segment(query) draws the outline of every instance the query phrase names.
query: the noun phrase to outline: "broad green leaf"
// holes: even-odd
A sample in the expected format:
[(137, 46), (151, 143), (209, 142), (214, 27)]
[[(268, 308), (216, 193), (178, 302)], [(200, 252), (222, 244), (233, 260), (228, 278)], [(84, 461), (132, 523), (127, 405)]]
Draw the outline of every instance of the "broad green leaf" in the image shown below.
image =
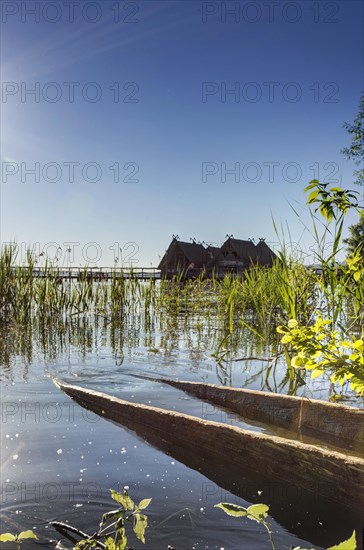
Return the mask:
[(247, 509), (244, 508), (238, 505), (233, 504), (229, 503), (219, 503), (213, 507), (220, 508), (227, 514), (231, 516), (238, 517), (242, 517), (247, 515)]
[(113, 538), (112, 537), (108, 537), (105, 541), (106, 550), (124, 550), (124, 549), (126, 546), (126, 542), (120, 542), (119, 544), (115, 544), (115, 542)]
[(134, 517), (134, 522), (133, 529), (137, 538), (143, 542), (145, 545), (145, 536), (144, 538), (145, 531), (147, 527), (147, 516), (137, 513)]
[(250, 519), (254, 519), (255, 521), (260, 522), (266, 518), (268, 514), (269, 508), (269, 506), (264, 504), (256, 504), (249, 506), (247, 509), (248, 516)]
[(297, 367), (301, 367), (304, 363), (304, 361), (302, 357), (296, 356), (294, 357), (293, 357), (291, 362), (292, 366)]
[(143, 509), (147, 508), (152, 500), (151, 498), (147, 499), (142, 499), (139, 504), (138, 507), (139, 510), (143, 510)]
[(314, 379), (322, 375), (323, 373), (322, 369), (316, 368), (312, 370), (311, 375), (311, 379)]
[(354, 377), (353, 376), (350, 382), (352, 388), (358, 395), (363, 396), (364, 394), (364, 381), (358, 378)]
[(124, 491), (124, 493), (119, 493), (113, 490), (111, 490), (111, 495), (113, 499), (126, 509), (130, 511), (134, 509), (134, 503), (132, 499), (128, 495), (127, 491)]
[(127, 538), (125, 530), (125, 528), (120, 528), (122, 529), (118, 529), (115, 538), (115, 550), (125, 550), (127, 543)]
[(357, 546), (356, 545), (356, 537), (355, 530), (354, 530), (350, 539), (349, 539), (327, 549), (328, 550), (356, 550)]
[(306, 192), (314, 187), (317, 187), (315, 186), (319, 185), (319, 181), (315, 179), (314, 179), (310, 181), (309, 185), (305, 187), (304, 192)]
[(34, 539), (38, 540), (38, 538), (36, 534), (31, 530), (27, 530), (20, 533), (17, 538), (19, 540), (30, 539)]
[(307, 203), (311, 204), (309, 203), (315, 202), (316, 199), (320, 192), (319, 190), (313, 190), (308, 197), (307, 202)]
[(17, 537), (10, 533), (3, 533), (5, 534), (0, 534), (0, 541), (2, 542), (15, 541)]

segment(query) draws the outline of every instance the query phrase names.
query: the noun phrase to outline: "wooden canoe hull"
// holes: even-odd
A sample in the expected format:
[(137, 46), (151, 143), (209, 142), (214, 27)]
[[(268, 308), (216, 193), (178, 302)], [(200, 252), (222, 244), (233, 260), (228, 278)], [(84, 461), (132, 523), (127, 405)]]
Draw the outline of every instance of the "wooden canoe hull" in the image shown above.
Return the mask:
[(253, 432), (229, 425), (200, 419), (189, 415), (165, 410), (154, 407), (131, 403), (103, 393), (70, 385), (58, 384), (64, 392), (84, 407), (108, 419), (128, 427), (144, 438), (148, 433), (154, 441), (166, 442), (171, 450), (181, 448), (185, 451), (192, 451), (198, 457), (222, 464), (237, 471), (246, 472), (254, 472), (263, 478), (269, 479), (300, 488), (313, 494), (351, 508), (362, 507), (364, 502), (364, 460), (360, 458), (279, 437)]
[(249, 419), (288, 430), (298, 439), (304, 436), (316, 438), (322, 443), (327, 443), (343, 449), (363, 454), (364, 450), (364, 410), (313, 399), (271, 393), (246, 389), (230, 388), (208, 384), (167, 379), (158, 379), (162, 382), (184, 391), (199, 398), (227, 409)]

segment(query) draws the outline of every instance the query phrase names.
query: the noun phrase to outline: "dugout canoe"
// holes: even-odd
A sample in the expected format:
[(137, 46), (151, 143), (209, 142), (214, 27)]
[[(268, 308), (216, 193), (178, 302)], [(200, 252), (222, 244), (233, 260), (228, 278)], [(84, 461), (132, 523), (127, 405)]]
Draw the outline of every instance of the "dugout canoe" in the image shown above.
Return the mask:
[[(201, 419), (188, 415), (145, 405), (132, 403), (100, 392), (71, 385), (57, 383), (58, 387), (79, 404), (102, 417), (131, 430), (147, 442), (192, 468), (198, 470), (217, 485), (250, 502), (265, 502), (270, 505), (270, 513), (277, 521), (302, 538), (323, 546), (333, 544), (331, 527), (317, 531), (317, 523), (324, 525), (351, 526), (359, 531), (363, 524), (364, 494), (364, 458), (353, 455), (343, 450), (335, 450), (273, 435), (251, 431), (230, 425)], [(212, 504), (222, 500), (217, 493)], [(258, 489), (263, 490), (263, 496), (258, 495)], [(342, 541), (347, 533), (347, 529), (342, 536)]]
[(327, 444), (361, 456), (364, 452), (364, 410), (352, 407), (310, 398), (285, 395), (247, 389), (231, 388), (211, 384), (165, 379), (157, 379), (157, 381), (167, 384), (205, 401), (222, 407), (256, 423), (261, 423), (281, 429), (277, 434), (304, 442), (313, 441), (323, 445)]

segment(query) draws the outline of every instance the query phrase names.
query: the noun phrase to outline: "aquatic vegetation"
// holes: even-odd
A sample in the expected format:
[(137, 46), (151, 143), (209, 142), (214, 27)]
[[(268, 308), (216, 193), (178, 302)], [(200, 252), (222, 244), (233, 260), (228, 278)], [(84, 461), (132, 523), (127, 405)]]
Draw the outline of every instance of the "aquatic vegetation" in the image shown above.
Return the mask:
[(125, 550), (128, 540), (126, 532), (126, 525), (132, 523), (135, 536), (145, 545), (145, 533), (148, 523), (148, 518), (142, 511), (148, 507), (152, 499), (142, 499), (137, 506), (129, 495), (127, 486), (123, 492), (118, 492), (111, 489), (111, 496), (114, 501), (119, 504), (118, 508), (103, 514), (98, 530), (94, 534), (89, 535), (68, 524), (54, 521), (50, 523), (56, 530), (74, 540), (74, 535), (82, 538), (74, 546), (74, 550), (87, 550), (93, 548), (104, 548), (107, 550)]
[(364, 394), (364, 343), (362, 338), (351, 340), (341, 340), (337, 330), (332, 330), (332, 320), (323, 320), (319, 314), (316, 322), (308, 327), (300, 325), (293, 319), (289, 321), (287, 326), (278, 326), (277, 331), (283, 335), (281, 342), (285, 350), (288, 364), (296, 368), (304, 368), (311, 372), (311, 377), (315, 378), (329, 371), (333, 383), (339, 382), (341, 386), (349, 380), (352, 389), (361, 396)]
[[(152, 499), (142, 499), (137, 506), (129, 495), (127, 486), (123, 492), (111, 491), (111, 498), (120, 505), (117, 509), (104, 513), (98, 529), (93, 535), (89, 535), (66, 523), (54, 521), (50, 523), (58, 532), (75, 542), (74, 550), (88, 550), (92, 548), (103, 548), (107, 550), (126, 550), (128, 541), (126, 530), (126, 524), (132, 523), (135, 536), (145, 545), (145, 533), (148, 523), (148, 518), (143, 512), (150, 504)], [(261, 503), (253, 504), (246, 508), (236, 504), (222, 502), (213, 506), (223, 510), (227, 515), (235, 517), (245, 517), (262, 525), (266, 529), (273, 550), (277, 550), (272, 530), (268, 520), (269, 506)], [(355, 529), (349, 539), (327, 549), (328, 550), (357, 550)], [(21, 538), (37, 538), (32, 531), (26, 531), (16, 537), (8, 533), (0, 536), (0, 540), (5, 541), (21, 540)], [(290, 550), (305, 550), (299, 546)], [(81, 539), (77, 542), (74, 538), (76, 536)]]
[[(12, 354), (23, 355), (31, 362), (32, 352), (31, 340), (36, 341), (50, 360), (54, 360), (60, 351), (76, 344), (85, 354), (91, 349), (96, 338), (108, 338), (118, 363), (123, 361), (125, 347), (140, 346), (143, 338), (147, 348), (175, 349), (182, 334), (190, 349), (199, 348), (201, 343), (209, 356), (216, 360), (216, 368), (221, 383), (229, 383), (231, 364), (238, 356), (272, 358), (283, 357), (277, 326), (286, 326), (290, 319), (294, 319), (303, 327), (310, 327), (315, 321), (318, 313), (325, 319), (333, 319), (342, 340), (351, 339), (350, 332), (359, 330), (364, 308), (364, 271), (361, 260), (354, 256), (349, 257), (346, 265), (324, 269), (324, 274), (318, 274), (299, 258), (290, 256), (282, 250), (276, 263), (270, 268), (252, 265), (243, 278), (228, 274), (223, 278), (180, 280), (156, 280), (140, 281), (137, 277), (125, 278), (121, 272), (115, 272), (110, 281), (90, 279), (86, 266), (77, 280), (70, 280), (56, 267), (44, 263), (41, 276), (34, 276), (34, 259), (29, 252), (27, 266), (17, 265), (16, 260), (16, 244), (4, 248), (0, 256), (0, 315), (2, 323), (0, 357), (4, 365), (8, 365)], [(302, 384), (302, 374), (287, 362), (287, 384), (289, 393), (295, 393), (298, 384)], [(277, 364), (276, 360), (265, 366), (267, 387)], [(156, 334), (160, 334), (160, 342), (156, 346)], [(334, 307), (336, 312), (331, 318)]]
[(8, 533), (0, 534), (0, 542), (15, 542), (17, 550), (20, 549), (20, 546), (23, 540), (35, 539), (38, 540), (38, 538), (36, 534), (31, 530), (26, 530), (28, 531), (23, 531), (18, 534), (15, 535), (11, 533)]
[[(279, 326), (276, 331), (283, 334), (281, 342), (285, 350), (288, 367), (302, 368), (311, 371), (311, 377), (315, 378), (326, 372), (330, 373), (332, 383), (338, 382), (342, 387), (345, 382), (349, 381), (352, 389), (361, 396), (364, 394), (364, 328), (361, 326), (361, 338), (347, 336), (349, 330), (340, 323), (343, 312), (344, 299), (350, 294), (353, 298), (352, 304), (357, 320), (362, 321), (361, 317), (363, 310), (363, 293), (364, 263), (360, 248), (351, 253), (347, 259), (346, 266), (338, 265), (335, 261), (339, 249), (345, 215), (351, 209), (358, 210), (357, 193), (337, 187), (328, 188), (328, 184), (322, 184), (313, 179), (305, 190), (310, 192), (307, 200), (308, 204), (318, 204), (317, 209), (326, 221), (324, 233), (330, 232), (330, 223), (334, 221), (332, 252), (327, 260), (321, 257), (323, 276), (321, 284), (329, 306), (324, 320), (321, 312), (317, 312), (315, 323), (305, 327), (294, 315), (286, 326)], [(341, 330), (341, 337), (338, 330), (339, 325)]]
[[(214, 506), (217, 508), (221, 508), (227, 515), (235, 517), (246, 517), (246, 518), (259, 523), (267, 530), (270, 542), (273, 550), (277, 549), (273, 536), (273, 533), (267, 519), (269, 508), (269, 506), (262, 504), (254, 504), (246, 508), (239, 505), (223, 502)], [(328, 550), (356, 550), (356, 535), (354, 530), (349, 539), (327, 549)], [(294, 547), (290, 550), (306, 550), (300, 547)]]

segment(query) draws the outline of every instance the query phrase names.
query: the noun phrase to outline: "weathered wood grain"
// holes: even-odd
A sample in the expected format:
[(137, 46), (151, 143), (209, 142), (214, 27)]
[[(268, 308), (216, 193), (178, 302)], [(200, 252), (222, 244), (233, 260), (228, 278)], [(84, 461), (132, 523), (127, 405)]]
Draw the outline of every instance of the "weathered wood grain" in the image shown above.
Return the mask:
[(162, 382), (182, 390), (199, 398), (223, 407), (244, 417), (253, 420), (286, 429), (296, 434), (297, 440), (302, 435), (312, 436), (318, 439), (323, 443), (328, 443), (347, 450), (352, 450), (358, 453), (364, 453), (364, 411), (356, 408), (317, 400), (271, 393), (246, 389), (230, 388), (215, 385), (166, 379), (159, 379)]
[(364, 459), (346, 454), (283, 438), (250, 431), (226, 424), (204, 420), (185, 414), (173, 412), (150, 406), (131, 403), (103, 393), (70, 385), (58, 384), (63, 391), (83, 406), (106, 418), (130, 428), (138, 433), (150, 434), (169, 444), (170, 448), (189, 450), (203, 459), (225, 464), (227, 468), (244, 471), (248, 470), (260, 475), (264, 479), (270, 479), (289, 484), (293, 481), (297, 487), (302, 487), (314, 493), (320, 492), (324, 498), (338, 502), (349, 507), (357, 506), (362, 507), (364, 502)]

